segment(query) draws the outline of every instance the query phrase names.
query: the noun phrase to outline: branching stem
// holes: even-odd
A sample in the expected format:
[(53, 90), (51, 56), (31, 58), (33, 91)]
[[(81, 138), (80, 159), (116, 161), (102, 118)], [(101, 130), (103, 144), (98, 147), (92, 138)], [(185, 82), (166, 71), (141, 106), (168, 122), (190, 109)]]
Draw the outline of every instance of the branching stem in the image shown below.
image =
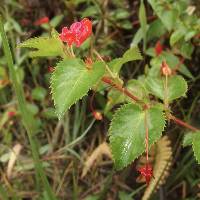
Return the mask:
[[(144, 109), (149, 107), (148, 105), (143, 102), (137, 97), (133, 95), (130, 91), (125, 88), (123, 88), (123, 86), (116, 84), (113, 80), (108, 77), (103, 77), (101, 80), (105, 83), (113, 87), (117, 90), (129, 97), (134, 101), (138, 103), (143, 103), (144, 106), (143, 107)], [(192, 126), (193, 125), (188, 124), (180, 119), (179, 119), (174, 116), (170, 114), (166, 117), (169, 117), (167, 118), (173, 121), (177, 124), (181, 126), (189, 129), (193, 131), (200, 131), (200, 129), (197, 128)]]

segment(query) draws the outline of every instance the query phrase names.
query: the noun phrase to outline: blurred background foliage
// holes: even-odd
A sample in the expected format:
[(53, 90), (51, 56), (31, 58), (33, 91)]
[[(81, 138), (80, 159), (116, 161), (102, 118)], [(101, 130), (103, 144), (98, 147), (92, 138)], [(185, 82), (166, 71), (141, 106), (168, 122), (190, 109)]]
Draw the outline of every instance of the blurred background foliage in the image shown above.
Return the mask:
[[(49, 79), (53, 68), (57, 60), (52, 58), (46, 59), (30, 59), (28, 49), (17, 49), (17, 44), (31, 37), (36, 37), (42, 35), (49, 35), (50, 27), (46, 24), (34, 25), (35, 21), (45, 16), (49, 17), (51, 26), (60, 32), (63, 26), (69, 26), (72, 22), (88, 16), (93, 22), (93, 36), (84, 43), (80, 48), (75, 50), (76, 54), (84, 58), (90, 54), (90, 50), (95, 47), (106, 61), (119, 57), (131, 46), (139, 45), (143, 55), (143, 61), (125, 63), (120, 73), (125, 83), (130, 79), (136, 78), (140, 81), (145, 74), (156, 75), (161, 63), (164, 58), (172, 68), (174, 68), (186, 78), (189, 84), (188, 98), (181, 99), (172, 105), (177, 115), (198, 127), (200, 119), (200, 98), (200, 51), (199, 47), (200, 29), (200, 2), (196, 0), (150, 0), (146, 1), (132, 0), (42, 0), (0, 0), (0, 12), (5, 20), (5, 29), (12, 49), (18, 81), (23, 85), (29, 111), (34, 117), (32, 122), (36, 128), (37, 146), (41, 157), (41, 161), (53, 190), (59, 199), (85, 199), (89, 200), (102, 199), (110, 200), (115, 199), (123, 200), (136, 199), (141, 199), (145, 190), (145, 186), (137, 181), (138, 174), (137, 167), (139, 160), (120, 172), (114, 171), (111, 159), (104, 145), (95, 156), (86, 175), (82, 176), (85, 161), (93, 155), (95, 149), (107, 139), (107, 131), (110, 117), (116, 107), (125, 100), (113, 91), (101, 89), (95, 95), (93, 105), (104, 114), (104, 119), (100, 122), (94, 120), (88, 104), (92, 95), (85, 97), (68, 111), (62, 120), (58, 121), (52, 100), (49, 87)], [(41, 182), (36, 178), (29, 142), (19, 114), (16, 99), (9, 76), (6, 60), (1, 47), (0, 52), (0, 175), (1, 184), (0, 189), (1, 199), (47, 199), (43, 193)], [(149, 199), (176, 199), (193, 200), (200, 199), (200, 170), (193, 157), (191, 147), (182, 148), (183, 130), (175, 126), (170, 125), (167, 131), (170, 137), (173, 148), (172, 164), (169, 175), (165, 182)], [(156, 55), (155, 46), (159, 40), (163, 48), (161, 56)], [(133, 81), (126, 85), (137, 84)], [(2, 48), (2, 42), (0, 37), (0, 45)]]

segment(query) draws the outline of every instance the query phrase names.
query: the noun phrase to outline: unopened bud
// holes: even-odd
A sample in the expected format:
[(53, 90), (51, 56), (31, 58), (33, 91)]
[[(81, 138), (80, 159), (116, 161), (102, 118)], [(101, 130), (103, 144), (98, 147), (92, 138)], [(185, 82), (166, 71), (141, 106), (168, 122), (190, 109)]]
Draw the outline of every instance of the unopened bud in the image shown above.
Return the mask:
[(11, 119), (11, 117), (15, 116), (16, 113), (14, 111), (10, 111), (9, 113), (8, 111), (8, 115)]
[(100, 112), (96, 111), (95, 112), (94, 110), (93, 115), (96, 120), (102, 120), (103, 118), (102, 114)]
[(162, 75), (166, 76), (170, 76), (172, 73), (172, 71), (166, 62), (167, 61), (163, 61), (162, 63), (161, 70)]

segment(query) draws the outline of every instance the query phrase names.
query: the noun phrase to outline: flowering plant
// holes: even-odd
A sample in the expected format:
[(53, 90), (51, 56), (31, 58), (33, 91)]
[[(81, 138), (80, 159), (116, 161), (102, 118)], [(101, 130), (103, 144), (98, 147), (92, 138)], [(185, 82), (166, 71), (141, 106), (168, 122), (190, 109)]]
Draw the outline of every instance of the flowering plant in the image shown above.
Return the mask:
[(94, 109), (91, 100), (90, 106), (93, 116), (98, 120), (102, 120), (103, 116), (106, 116), (116, 104), (123, 104), (115, 113), (111, 122), (109, 130), (109, 140), (115, 166), (116, 169), (121, 169), (125, 167), (137, 158), (144, 152), (146, 152), (146, 164), (138, 170), (145, 179), (148, 185), (153, 175), (153, 168), (149, 162), (148, 155), (149, 148), (161, 137), (165, 127), (170, 120), (195, 132), (192, 137), (194, 153), (198, 161), (200, 161), (199, 143), (200, 137), (199, 130), (174, 116), (170, 106), (173, 101), (183, 96), (186, 96), (187, 88), (187, 83), (183, 77), (177, 74), (177, 69), (170, 65), (164, 56), (164, 48), (159, 40), (155, 46), (155, 57), (160, 59), (159, 64), (149, 70), (148, 74), (137, 79), (129, 80), (126, 85), (119, 73), (124, 63), (142, 59), (141, 53), (137, 47), (132, 47), (126, 51), (122, 57), (106, 62), (98, 52), (93, 47), (91, 55), (84, 61), (75, 54), (73, 49), (74, 45), (78, 48), (92, 35), (92, 21), (86, 18), (78, 22), (74, 22), (69, 28), (63, 27), (60, 35), (56, 30), (52, 30), (50, 37), (42, 37), (30, 39), (19, 45), (20, 47), (35, 48), (35, 51), (30, 52), (31, 57), (42, 56), (57, 56), (61, 58), (56, 67), (52, 69), (51, 84), (51, 90), (58, 118), (61, 119), (67, 110), (91, 90), (98, 91), (98, 87), (105, 88), (105, 84), (109, 86), (113, 89), (108, 91), (108, 101), (102, 113)]

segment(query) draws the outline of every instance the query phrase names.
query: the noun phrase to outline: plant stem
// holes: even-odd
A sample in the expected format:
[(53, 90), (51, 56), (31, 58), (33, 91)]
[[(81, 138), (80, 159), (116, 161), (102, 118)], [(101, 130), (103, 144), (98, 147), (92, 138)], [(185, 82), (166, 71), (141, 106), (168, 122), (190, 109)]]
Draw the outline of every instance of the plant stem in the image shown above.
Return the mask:
[(145, 118), (144, 122), (145, 128), (145, 139), (146, 153), (146, 163), (148, 166), (149, 154), (149, 135), (148, 124), (147, 117), (147, 113), (146, 109), (144, 110)]
[(168, 117), (169, 119), (173, 121), (177, 124), (189, 129), (196, 132), (196, 131), (200, 131), (200, 129), (197, 128), (192, 126), (192, 125), (189, 124), (185, 122), (178, 118), (177, 118), (174, 116), (170, 114)]
[(103, 82), (108, 84), (115, 88), (116, 89), (124, 94), (129, 97), (136, 102), (142, 102), (139, 98), (135, 96), (125, 88), (122, 87), (122, 86), (115, 83), (108, 77), (103, 77), (102, 80)]
[(168, 75), (165, 75), (164, 89), (164, 102), (165, 110), (168, 110), (169, 105), (168, 100)]
[[(137, 97), (133, 95), (130, 91), (125, 88), (122, 87), (122, 86), (115, 83), (108, 77), (103, 77), (101, 80), (105, 83), (112, 86), (113, 87), (122, 93), (129, 97), (134, 101), (138, 103), (142, 103), (144, 104), (143, 109), (148, 108), (148, 105), (143, 102)], [(197, 128), (192, 126), (193, 125), (190, 125), (180, 119), (179, 119), (174, 116), (170, 114), (168, 115), (168, 119), (169, 119), (173, 121), (177, 124), (181, 126), (189, 129), (193, 131), (200, 131), (200, 129)]]
[(38, 149), (36, 141), (34, 139), (35, 132), (34, 131), (34, 120), (32, 115), (28, 111), (26, 106), (26, 102), (22, 85), (19, 81), (18, 76), (14, 67), (14, 64), (11, 52), (4, 28), (3, 21), (1, 15), (0, 16), (0, 33), (2, 37), (2, 39), (3, 47), (7, 62), (13, 86), (17, 97), (19, 108), (19, 110), (21, 114), (23, 123), (26, 129), (31, 147), (34, 162), (35, 166), (36, 172), (40, 177), (48, 195), (50, 200), (54, 200), (56, 199), (52, 191), (47, 179), (44, 171), (42, 167), (42, 164), (39, 157)]
[(112, 71), (111, 71), (109, 67), (105, 62), (98, 52), (95, 50), (93, 50), (94, 52), (97, 56), (105, 65), (105, 67), (107, 71), (110, 75), (111, 77), (115, 79), (116, 78), (116, 74), (115, 76)]

